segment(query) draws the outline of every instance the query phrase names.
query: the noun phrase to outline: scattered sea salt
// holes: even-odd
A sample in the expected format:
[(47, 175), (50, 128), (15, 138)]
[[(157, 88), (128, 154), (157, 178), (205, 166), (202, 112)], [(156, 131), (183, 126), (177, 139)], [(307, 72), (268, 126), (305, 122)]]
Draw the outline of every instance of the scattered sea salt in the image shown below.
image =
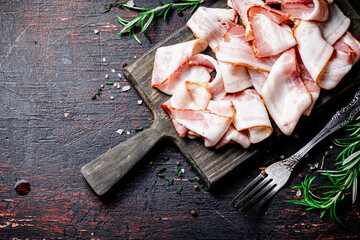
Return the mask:
[(108, 79), (109, 77), (109, 75), (107, 74), (105, 74), (105, 78)]
[(302, 193), (300, 189), (298, 189), (296, 193), (296, 196), (299, 197), (303, 194)]
[(319, 167), (319, 163), (317, 163), (313, 165), (315, 166), (313, 167), (318, 168)]
[(120, 84), (119, 85), (118, 83), (117, 88), (120, 88)]
[(280, 159), (284, 159), (285, 158), (283, 154), (282, 156), (281, 154)]
[(104, 62), (106, 62), (106, 58), (105, 57), (101, 60)]
[(117, 133), (121, 135), (124, 131), (123, 129), (119, 129), (118, 128)]
[(112, 96), (109, 98), (112, 100), (115, 98)]
[(130, 132), (128, 131), (125, 133), (128, 135), (130, 135)]
[(104, 88), (104, 85), (102, 83), (101, 88)]
[(130, 90), (130, 86), (125, 86), (123, 87), (122, 88), (123, 93), (124, 92)]
[(185, 170), (186, 169), (181, 169), (181, 171), (184, 175)]
[(117, 71), (115, 69), (111, 69), (111, 72), (115, 73)]
[(119, 72), (118, 76), (121, 80), (122, 76)]
[(125, 4), (130, 7), (134, 7), (135, 5), (133, 1), (134, 0), (130, 0)]
[(329, 149), (333, 149), (333, 145), (331, 145), (330, 144)]
[(140, 105), (144, 102), (142, 100), (138, 100), (137, 103), (138, 104)]
[(94, 33), (97, 34), (99, 33), (99, 30), (94, 30)]
[(138, 58), (136, 57), (138, 56), (134, 56), (134, 59)]

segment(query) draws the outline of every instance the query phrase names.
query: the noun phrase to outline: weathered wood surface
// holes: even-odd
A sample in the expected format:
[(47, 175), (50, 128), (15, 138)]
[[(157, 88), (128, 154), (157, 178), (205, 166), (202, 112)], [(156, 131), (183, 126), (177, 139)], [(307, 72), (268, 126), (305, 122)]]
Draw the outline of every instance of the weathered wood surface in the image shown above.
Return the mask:
[[(187, 11), (182, 18), (173, 13), (167, 23), (157, 19), (148, 31), (154, 43), (148, 43), (142, 35), (143, 45), (138, 45), (134, 40), (115, 34), (121, 29), (113, 16), (118, 15), (128, 18), (136, 14), (129, 11), (116, 9), (106, 14), (101, 14), (105, 1), (93, 0), (62, 1), (52, 0), (39, 0), (9, 1), (1, 0), (0, 5), (0, 96), (0, 239), (20, 238), (41, 239), (94, 239), (134, 238), (191, 239), (195, 238), (218, 239), (267, 239), (276, 238), (309, 239), (360, 238), (359, 203), (350, 206), (350, 196), (339, 206), (338, 216), (348, 225), (347, 229), (332, 221), (327, 214), (322, 220), (317, 212), (305, 212), (303, 207), (287, 203), (288, 199), (294, 199), (296, 191), (290, 188), (302, 182), (296, 175), (311, 173), (306, 163), (320, 163), (325, 150), (331, 151), (324, 164), (330, 167), (339, 149), (328, 139), (315, 148), (297, 168), (290, 181), (259, 214), (246, 218), (231, 205), (231, 198), (258, 174), (259, 168), (264, 167), (271, 156), (289, 155), (309, 140), (337, 109), (352, 97), (352, 93), (342, 98), (314, 121), (301, 128), (281, 146), (265, 150), (266, 154), (243, 165), (225, 178), (213, 192), (194, 191), (193, 186), (198, 184), (194, 178), (197, 174), (189, 170), (189, 164), (177, 148), (166, 141), (162, 141), (121, 181), (107, 194), (99, 198), (86, 183), (80, 172), (80, 168), (93, 159), (136, 134), (134, 127), (149, 128), (154, 121), (150, 111), (144, 104), (138, 105), (139, 96), (134, 89), (125, 92), (107, 85), (100, 98), (94, 101), (90, 98), (95, 88), (105, 83), (104, 74), (110, 74), (109, 81), (120, 82), (121, 86), (129, 84), (126, 79), (117, 79), (123, 61), (130, 63), (174, 31), (184, 25), (189, 16)], [(174, 177), (172, 170), (178, 160), (185, 171), (183, 180), (176, 179), (173, 186), (168, 186), (166, 181), (156, 176), (157, 171), (163, 166), (167, 167), (166, 176)], [(33, 188), (27, 196), (18, 196), (13, 188), (18, 179), (27, 179)], [(138, 6), (156, 7), (158, 2), (134, 1)], [(192, 209), (197, 209), (199, 215), (196, 219), (190, 215)], [(130, 131), (130, 135), (117, 133), (118, 128)], [(181, 186), (184, 190), (179, 195), (174, 192)], [(104, 56), (107, 60), (108, 66), (101, 63)], [(215, 1), (208, 1), (204, 6), (209, 6)], [(95, 29), (101, 30), (99, 34), (93, 34)], [(340, 131), (336, 136), (344, 135)], [(110, 69), (117, 69), (113, 74)]]

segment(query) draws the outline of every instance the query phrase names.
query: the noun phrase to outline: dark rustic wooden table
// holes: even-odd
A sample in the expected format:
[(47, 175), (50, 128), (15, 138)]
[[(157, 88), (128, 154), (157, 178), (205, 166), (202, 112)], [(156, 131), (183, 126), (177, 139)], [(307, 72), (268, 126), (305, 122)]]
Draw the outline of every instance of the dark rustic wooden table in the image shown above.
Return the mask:
[[(307, 212), (304, 207), (288, 203), (289, 198), (294, 200), (296, 192), (292, 187), (301, 183), (298, 174), (314, 174), (306, 163), (320, 163), (325, 151), (329, 151), (325, 165), (331, 167), (339, 150), (329, 138), (316, 147), (296, 169), (289, 183), (256, 215), (246, 217), (232, 206), (231, 199), (242, 188), (254, 178), (273, 156), (288, 156), (305, 143), (321, 128), (335, 110), (351, 98), (341, 100), (310, 124), (297, 130), (295, 134), (277, 147), (267, 150), (267, 154), (243, 165), (228, 176), (217, 188), (210, 192), (203, 188), (196, 192), (192, 189), (197, 185), (196, 176), (180, 152), (171, 144), (163, 142), (147, 155), (140, 164), (107, 194), (99, 198), (86, 183), (80, 172), (81, 167), (116, 145), (138, 133), (133, 129), (139, 127), (148, 128), (152, 122), (152, 115), (144, 104), (138, 104), (139, 96), (133, 88), (125, 92), (111, 86), (106, 86), (98, 99), (92, 101), (91, 96), (99, 86), (107, 81), (120, 83), (121, 87), (129, 84), (121, 72), (123, 62), (130, 64), (139, 56), (177, 29), (185, 24), (190, 15), (187, 10), (182, 17), (172, 11), (167, 22), (157, 18), (147, 31), (153, 43), (149, 43), (143, 35), (139, 35), (142, 45), (137, 44), (134, 40), (116, 33), (122, 28), (115, 19), (116, 15), (129, 19), (138, 13), (118, 8), (102, 15), (106, 0), (0, 0), (0, 213), (0, 239), (20, 238), (41, 239), (112, 239), (116, 238), (189, 239), (267, 239), (275, 238), (308, 239), (360, 238), (359, 203), (351, 205), (349, 193), (338, 209), (338, 216), (349, 228), (343, 227), (330, 219), (328, 214), (321, 220), (317, 211)], [(168, 186), (166, 181), (155, 175), (162, 167), (166, 167), (165, 175), (174, 177), (172, 170), (178, 161), (185, 170), (184, 178), (174, 180), (174, 185)], [(30, 194), (22, 196), (17, 194), (13, 186), (20, 178), (29, 181), (31, 185)], [(135, 0), (136, 6), (157, 7), (158, 1)], [(195, 209), (199, 215), (195, 218), (189, 213)], [(206, 1), (202, 6), (209, 6), (216, 1)], [(176, 190), (182, 186), (182, 194), (176, 194)], [(334, 137), (345, 134), (339, 131)], [(118, 134), (118, 129), (123, 129), (124, 133)]]

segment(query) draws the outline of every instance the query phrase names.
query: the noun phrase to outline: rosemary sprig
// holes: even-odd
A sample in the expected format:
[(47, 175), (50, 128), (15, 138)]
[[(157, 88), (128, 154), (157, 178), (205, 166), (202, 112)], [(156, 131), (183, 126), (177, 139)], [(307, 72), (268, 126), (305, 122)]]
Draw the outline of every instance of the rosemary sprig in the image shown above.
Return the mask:
[[(346, 130), (352, 132), (347, 139), (335, 139), (334, 143), (340, 147), (344, 148), (336, 159), (336, 166), (338, 166), (336, 170), (318, 170), (321, 176), (326, 177), (332, 185), (326, 186), (321, 186), (311, 190), (311, 185), (315, 178), (315, 176), (310, 179), (307, 175), (301, 186), (296, 186), (293, 188), (301, 188), (303, 195), (303, 199), (295, 200), (291, 200), (288, 202), (304, 205), (308, 207), (306, 210), (319, 209), (321, 219), (327, 211), (329, 211), (331, 218), (337, 221), (344, 226), (337, 216), (336, 211), (336, 207), (339, 202), (345, 198), (345, 191), (352, 189), (352, 204), (356, 201), (358, 185), (358, 179), (360, 168), (360, 117), (357, 117), (354, 123), (347, 126)], [(314, 193), (316, 192), (321, 192), (318, 194)]]
[(123, 19), (116, 15), (117, 20), (123, 27), (119, 33), (117, 34), (121, 35), (129, 32), (129, 37), (133, 37), (139, 44), (142, 44), (138, 37), (137, 37), (135, 33), (135, 29), (140, 25), (142, 34), (143, 32), (147, 39), (151, 42), (150, 38), (145, 34), (145, 31), (149, 26), (155, 17), (163, 17), (165, 22), (168, 13), (172, 7), (176, 8), (176, 11), (182, 11), (188, 8), (192, 7), (191, 13), (195, 10), (200, 3), (204, 2), (204, 0), (182, 0), (176, 3), (165, 3), (160, 0), (159, 1), (161, 5), (155, 8), (151, 9), (146, 8), (127, 5), (124, 1), (120, 3), (114, 2), (116, 3), (111, 3), (105, 4), (105, 12), (109, 11), (113, 7), (123, 8), (127, 8), (133, 10), (140, 11), (139, 16), (136, 17), (129, 21)]

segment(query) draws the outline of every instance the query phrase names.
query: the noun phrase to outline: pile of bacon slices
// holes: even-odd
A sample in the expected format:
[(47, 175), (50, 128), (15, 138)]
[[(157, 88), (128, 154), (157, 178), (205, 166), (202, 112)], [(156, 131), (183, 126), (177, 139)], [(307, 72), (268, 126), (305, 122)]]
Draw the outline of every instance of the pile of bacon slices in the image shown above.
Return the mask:
[[(345, 16), (336, 4), (328, 0), (269, 0), (265, 3), (260, 0), (229, 0), (228, 5), (233, 9), (221, 9), (200, 7), (186, 23), (198, 39), (170, 46), (158, 48), (155, 57), (152, 79), (152, 85), (172, 97), (162, 105), (163, 110), (171, 117), (174, 127), (180, 136), (192, 138), (202, 137), (206, 147), (218, 148), (230, 142), (236, 142), (246, 148), (269, 137), (273, 130), (269, 117), (269, 114), (281, 131), (286, 135), (291, 135), (301, 115), (309, 115), (320, 93), (320, 89), (333, 89), (360, 57), (360, 43), (348, 30), (351, 20)], [(215, 54), (217, 59), (200, 53), (209, 46)], [(243, 26), (238, 23), (238, 14), (241, 18)], [(212, 72), (217, 72), (214, 77)]]

